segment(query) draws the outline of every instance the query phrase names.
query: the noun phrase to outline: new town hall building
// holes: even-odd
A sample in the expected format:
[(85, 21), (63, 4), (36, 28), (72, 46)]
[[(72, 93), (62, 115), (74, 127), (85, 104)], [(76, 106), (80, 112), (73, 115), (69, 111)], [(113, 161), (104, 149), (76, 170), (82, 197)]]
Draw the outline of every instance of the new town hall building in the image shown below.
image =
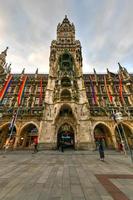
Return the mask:
[[(6, 64), (7, 49), (0, 54), (0, 89), (1, 93), (0, 112), (0, 147), (1, 149), (10, 135), (12, 147), (20, 149), (23, 148), (30, 148), (33, 141), (34, 137), (38, 136), (40, 148), (50, 149), (54, 149), (58, 148), (61, 139), (63, 138), (66, 146), (76, 149), (91, 149), (95, 147), (95, 141), (100, 138), (102, 138), (106, 148), (114, 149), (118, 147), (118, 143), (123, 139), (125, 142), (125, 134), (129, 145), (133, 148), (133, 75), (128, 73), (126, 69), (119, 64), (118, 65), (119, 71), (117, 75), (107, 70), (106, 74), (97, 74), (95, 70), (93, 74), (83, 74), (82, 58), (82, 54), (80, 41), (75, 39), (75, 27), (68, 19), (66, 15), (63, 22), (58, 24), (57, 29), (57, 38), (51, 42), (49, 62), (49, 74), (39, 74), (37, 69), (36, 74), (25, 74), (24, 69), (21, 74), (11, 74), (10, 66)], [(115, 112), (121, 112), (122, 116), (122, 121), (119, 121), (113, 120)], [(10, 125), (16, 112), (17, 112), (17, 116), (11, 133)], [(18, 111), (18, 95), (21, 95), (21, 102)], [(19, 91), (23, 88), (23, 91)]]

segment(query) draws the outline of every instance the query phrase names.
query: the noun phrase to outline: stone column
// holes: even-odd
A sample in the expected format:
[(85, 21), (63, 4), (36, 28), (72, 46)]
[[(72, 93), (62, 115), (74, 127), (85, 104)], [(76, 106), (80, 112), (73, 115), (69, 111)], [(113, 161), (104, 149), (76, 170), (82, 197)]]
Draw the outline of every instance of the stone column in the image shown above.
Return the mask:
[(20, 136), (21, 125), (22, 121), (20, 121), (19, 123), (18, 132), (17, 130), (15, 141), (13, 147), (14, 149), (18, 147), (17, 146)]

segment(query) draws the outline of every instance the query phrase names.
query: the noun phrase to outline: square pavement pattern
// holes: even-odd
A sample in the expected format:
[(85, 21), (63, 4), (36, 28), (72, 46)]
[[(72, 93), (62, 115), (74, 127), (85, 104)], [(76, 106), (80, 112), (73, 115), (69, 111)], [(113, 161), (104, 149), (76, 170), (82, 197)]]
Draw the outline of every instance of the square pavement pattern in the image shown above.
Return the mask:
[(1, 151), (0, 156), (0, 200), (114, 200), (133, 200), (133, 165), (128, 157), (125, 156), (118, 153), (110, 152), (106, 153), (105, 162), (100, 161), (99, 158), (98, 152), (80, 151), (66, 151), (63, 153), (56, 151), (43, 151), (33, 154), (29, 151), (22, 151), (18, 152), (7, 152), (5, 157)]

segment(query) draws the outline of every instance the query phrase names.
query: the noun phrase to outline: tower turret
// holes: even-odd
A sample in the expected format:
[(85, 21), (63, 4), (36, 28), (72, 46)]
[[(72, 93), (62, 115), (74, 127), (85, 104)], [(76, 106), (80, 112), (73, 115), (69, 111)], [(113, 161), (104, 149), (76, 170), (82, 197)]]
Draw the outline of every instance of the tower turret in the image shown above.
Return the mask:
[(2, 52), (1, 51), (0, 58), (0, 76), (5, 74), (5, 70), (4, 67), (6, 64), (6, 59), (8, 47)]
[(67, 17), (66, 15), (61, 24), (59, 23), (57, 27), (57, 41), (61, 43), (72, 43), (70, 42), (75, 41), (75, 28), (73, 23), (70, 23), (70, 22)]

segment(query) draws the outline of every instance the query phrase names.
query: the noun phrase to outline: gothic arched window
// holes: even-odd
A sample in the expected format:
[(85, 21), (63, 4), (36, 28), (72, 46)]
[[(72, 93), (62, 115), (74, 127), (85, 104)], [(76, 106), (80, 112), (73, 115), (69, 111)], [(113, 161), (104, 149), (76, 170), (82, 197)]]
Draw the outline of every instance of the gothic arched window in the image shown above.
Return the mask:
[(65, 91), (64, 89), (61, 93), (61, 100), (64, 101), (66, 100), (69, 101), (71, 100), (71, 95), (70, 91), (65, 89)]
[(61, 81), (61, 86), (64, 87), (70, 87), (71, 86), (71, 82), (69, 78), (67, 77), (63, 77)]
[(60, 70), (65, 71), (63, 70), (68, 71), (72, 71), (73, 69), (73, 63), (74, 65), (73, 60), (73, 56), (72, 58), (71, 54), (67, 53), (62, 54), (59, 58), (59, 64)]

